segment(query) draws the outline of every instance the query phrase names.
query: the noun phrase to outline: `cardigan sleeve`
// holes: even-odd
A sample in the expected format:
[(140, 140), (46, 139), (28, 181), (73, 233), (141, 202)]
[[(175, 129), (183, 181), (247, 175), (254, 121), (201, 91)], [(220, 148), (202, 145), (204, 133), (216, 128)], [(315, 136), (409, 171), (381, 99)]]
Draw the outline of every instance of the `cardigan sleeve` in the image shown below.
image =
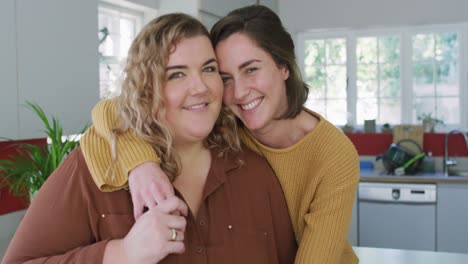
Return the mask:
[(112, 156), (112, 130), (118, 126), (119, 120), (118, 109), (116, 99), (108, 99), (100, 102), (95, 106), (92, 112), (92, 119), (93, 125), (83, 136), (80, 143), (86, 161), (94, 181), (101, 191), (106, 191), (108, 192), (121, 189), (128, 186), (128, 173), (137, 166), (148, 161), (161, 162), (151, 145), (139, 138), (130, 130), (115, 136), (115, 144), (116, 150), (115, 157)]
[(87, 167), (80, 165), (79, 156), (79, 150), (75, 150), (69, 156), (48, 179), (38, 192), (27, 211), (18, 228), (7, 250), (2, 263), (6, 264), (23, 263), (101, 263), (108, 240), (95, 242), (92, 219), (97, 219), (89, 205), (88, 191), (80, 178), (89, 174), (83, 172)]
[(295, 261), (296, 264), (305, 264), (318, 263), (322, 264), (349, 263), (357, 263), (358, 259), (354, 254), (347, 239), (348, 233), (356, 190), (359, 180), (359, 174), (358, 157), (354, 150), (350, 148), (350, 151), (344, 151), (337, 157), (342, 163), (328, 161), (323, 172), (322, 179), (317, 188), (315, 196), (309, 207), (309, 212), (304, 216), (305, 225), (304, 229)]

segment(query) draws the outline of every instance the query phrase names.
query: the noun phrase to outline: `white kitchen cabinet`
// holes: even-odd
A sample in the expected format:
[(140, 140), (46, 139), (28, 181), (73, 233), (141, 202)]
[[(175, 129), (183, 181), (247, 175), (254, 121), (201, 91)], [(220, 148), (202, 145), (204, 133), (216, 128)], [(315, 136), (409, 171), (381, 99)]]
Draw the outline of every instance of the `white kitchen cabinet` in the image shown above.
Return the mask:
[(468, 185), (462, 184), (438, 184), (437, 218), (437, 251), (468, 253)]
[(383, 183), (360, 183), (358, 197), (359, 205), (358, 231), (359, 229), (359, 246), (368, 247), (390, 248), (401, 249), (436, 251), (436, 186), (432, 184)]
[(16, 212), (0, 215), (0, 263), (2, 259), (11, 239), (16, 231), (17, 228), (26, 211), (27, 210), (21, 210)]
[(351, 221), (349, 230), (348, 235), (348, 239), (350, 242), (352, 246), (358, 246), (358, 209), (357, 198), (356, 196), (354, 203), (353, 208)]

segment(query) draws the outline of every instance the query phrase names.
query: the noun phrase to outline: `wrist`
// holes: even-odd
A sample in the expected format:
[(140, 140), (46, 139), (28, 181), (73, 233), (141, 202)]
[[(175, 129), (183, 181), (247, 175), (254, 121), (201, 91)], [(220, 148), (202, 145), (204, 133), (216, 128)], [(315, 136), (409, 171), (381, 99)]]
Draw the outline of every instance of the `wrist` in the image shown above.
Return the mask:
[(106, 264), (111, 264), (117, 263), (119, 264), (132, 263), (126, 251), (126, 246), (125, 248), (123, 239), (113, 239), (115, 240), (110, 240), (107, 244), (104, 253), (103, 262), (101, 263)]

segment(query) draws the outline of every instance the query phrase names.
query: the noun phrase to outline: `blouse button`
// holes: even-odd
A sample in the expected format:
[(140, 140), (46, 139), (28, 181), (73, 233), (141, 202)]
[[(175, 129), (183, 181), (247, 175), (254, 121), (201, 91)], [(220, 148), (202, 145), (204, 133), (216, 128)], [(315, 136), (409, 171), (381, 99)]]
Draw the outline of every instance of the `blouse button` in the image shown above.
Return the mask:
[(199, 226), (204, 226), (205, 225), (205, 221), (204, 220), (200, 220), (199, 224), (201, 225)]
[(104, 218), (107, 216), (104, 214), (102, 214), (101, 217)]
[(198, 246), (196, 250), (197, 252), (198, 253), (202, 253), (203, 252), (203, 248), (204, 247), (200, 246), (199, 247)]

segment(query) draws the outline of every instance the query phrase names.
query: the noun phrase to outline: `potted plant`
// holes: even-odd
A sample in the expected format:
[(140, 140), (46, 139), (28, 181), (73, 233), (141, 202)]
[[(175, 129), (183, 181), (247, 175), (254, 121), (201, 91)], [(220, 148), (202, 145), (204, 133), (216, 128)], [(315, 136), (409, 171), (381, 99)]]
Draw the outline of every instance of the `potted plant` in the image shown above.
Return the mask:
[[(47, 117), (42, 108), (35, 103), (27, 102), (27, 107), (33, 111), (41, 120), (44, 126), (44, 131), (48, 138), (48, 145), (44, 146), (40, 146), (29, 144), (17, 144), (18, 150), (18, 155), (12, 155), (7, 159), (0, 160), (0, 187), (8, 186), (11, 193), (16, 196), (33, 196), (66, 156), (80, 144), (77, 138), (68, 138), (63, 136), (63, 132), (62, 125), (55, 117), (51, 116), (51, 120)], [(85, 131), (86, 127), (79, 133), (81, 134)]]
[(422, 114), (418, 116), (418, 120), (422, 121), (423, 129), (425, 133), (434, 132), (435, 130), (435, 126), (439, 124), (444, 125), (443, 120), (432, 117), (432, 113), (422, 113)]

